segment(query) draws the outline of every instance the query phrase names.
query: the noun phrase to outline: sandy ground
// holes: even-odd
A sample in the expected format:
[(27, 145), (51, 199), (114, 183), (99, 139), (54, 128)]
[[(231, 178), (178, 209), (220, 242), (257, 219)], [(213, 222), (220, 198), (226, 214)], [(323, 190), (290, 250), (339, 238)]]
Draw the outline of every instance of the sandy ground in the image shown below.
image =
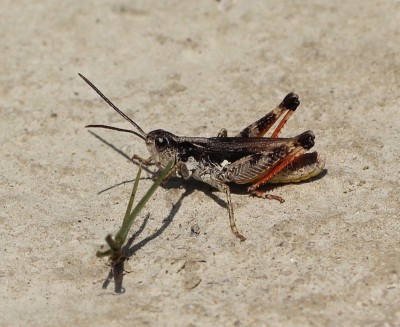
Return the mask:
[[(400, 326), (400, 225), (399, 221), (400, 63), (400, 1), (308, 1), (242, 1), (219, 3), (212, 1), (111, 1), (59, 2), (49, 1), (3, 1), (0, 15), (1, 209), (0, 325), (151, 326)], [(148, 155), (144, 143), (133, 135), (101, 130), (92, 135), (84, 126), (93, 122), (128, 128), (128, 124), (107, 106), (78, 76), (78, 71), (88, 77), (146, 131), (162, 128), (180, 135), (213, 136), (224, 126), (231, 136), (269, 111), (292, 89), (300, 95), (301, 105), (285, 128), (281, 136), (293, 136), (310, 129), (316, 134), (316, 149), (327, 157), (326, 174), (313, 182), (276, 187), (272, 193), (286, 198), (285, 204), (234, 193), (233, 202), (238, 225), (248, 240), (242, 244), (230, 233), (224, 195), (203, 184), (174, 180), (158, 190), (134, 225), (133, 232), (143, 229), (133, 245), (134, 254), (126, 265), (125, 294), (115, 295), (112, 283), (106, 291), (100, 287), (108, 272), (107, 260), (94, 257), (108, 233), (116, 231), (121, 222), (137, 168), (109, 145), (128, 155)], [(152, 182), (150, 173), (143, 173), (139, 194), (144, 194)], [(200, 229), (199, 235), (191, 235), (193, 225)]]

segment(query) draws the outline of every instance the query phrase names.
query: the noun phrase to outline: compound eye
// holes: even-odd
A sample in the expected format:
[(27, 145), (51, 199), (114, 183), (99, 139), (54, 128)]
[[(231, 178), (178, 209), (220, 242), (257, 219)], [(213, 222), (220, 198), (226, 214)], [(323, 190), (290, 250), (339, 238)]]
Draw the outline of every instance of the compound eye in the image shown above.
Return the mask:
[(155, 140), (155, 144), (157, 151), (161, 152), (162, 151), (166, 149), (164, 148), (166, 148), (168, 144), (168, 140), (165, 138), (161, 137), (157, 137)]

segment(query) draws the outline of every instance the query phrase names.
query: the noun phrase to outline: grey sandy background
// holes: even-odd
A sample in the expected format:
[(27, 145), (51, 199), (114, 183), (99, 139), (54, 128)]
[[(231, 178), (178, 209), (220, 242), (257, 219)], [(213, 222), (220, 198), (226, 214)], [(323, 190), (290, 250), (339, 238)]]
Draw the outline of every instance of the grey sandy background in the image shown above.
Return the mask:
[[(1, 148), (0, 181), (0, 210), (0, 325), (151, 326), (400, 326), (399, 172), (400, 92), (400, 1), (226, 1), (116, 1), (3, 1), (0, 16), (0, 138)], [(147, 224), (134, 243), (138, 249), (125, 268), (130, 272), (124, 278), (125, 295), (113, 296), (113, 287), (103, 291), (100, 286), (108, 271), (107, 261), (94, 257), (106, 234), (117, 230), (124, 212), (137, 167), (83, 127), (88, 123), (100, 123), (129, 128), (128, 124), (108, 107), (77, 75), (78, 71), (88, 77), (146, 131), (162, 128), (183, 136), (213, 136), (223, 127), (232, 135), (273, 108), (292, 89), (300, 95), (301, 105), (283, 131), (282, 136), (292, 136), (311, 128), (316, 135), (316, 149), (327, 157), (327, 175), (312, 182), (274, 188), (273, 193), (287, 199), (284, 204), (234, 193), (233, 200), (237, 223), (248, 240), (240, 244), (230, 231), (223, 195), (204, 185), (173, 180), (167, 187), (158, 189), (133, 228), (137, 231), (148, 213)], [(96, 135), (128, 155), (148, 155), (142, 141), (132, 135), (97, 129)], [(151, 185), (151, 173), (145, 173), (140, 185), (139, 196)], [(189, 231), (197, 224), (201, 233), (196, 236)]]

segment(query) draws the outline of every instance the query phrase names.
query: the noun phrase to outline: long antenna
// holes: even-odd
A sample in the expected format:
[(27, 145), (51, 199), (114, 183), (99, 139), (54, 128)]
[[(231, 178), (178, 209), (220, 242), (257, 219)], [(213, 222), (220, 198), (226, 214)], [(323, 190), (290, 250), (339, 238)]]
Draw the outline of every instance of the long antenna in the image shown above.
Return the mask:
[[(139, 133), (141, 138), (145, 139), (147, 135), (137, 124), (124, 113), (107, 98), (97, 87), (84, 76), (82, 74), (78, 73), (78, 74), (95, 92), (110, 106), (118, 113), (135, 127), (140, 132), (138, 133), (132, 133), (139, 136)], [(110, 126), (102, 125), (89, 125), (85, 127), (99, 127), (106, 128), (123, 131), (128, 131), (126, 130), (125, 130), (114, 128)]]
[(102, 128), (114, 130), (118, 131), (123, 132), (131, 133), (143, 139), (144, 140), (146, 140), (146, 138), (142, 135), (132, 130), (125, 129), (114, 127), (113, 126), (103, 125), (92, 124), (90, 125), (84, 126), (87, 128)]

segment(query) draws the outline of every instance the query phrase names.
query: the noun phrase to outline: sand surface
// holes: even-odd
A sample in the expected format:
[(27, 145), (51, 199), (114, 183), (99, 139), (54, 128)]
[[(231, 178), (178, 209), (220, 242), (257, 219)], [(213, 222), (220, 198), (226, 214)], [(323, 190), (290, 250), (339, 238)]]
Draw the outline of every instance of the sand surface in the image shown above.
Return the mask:
[[(0, 174), (0, 250), (0, 326), (388, 326), (400, 326), (400, 201), (400, 115), (400, 1), (392, 1), (257, 1), (84, 1), (60, 2), (48, 1), (3, 1), (0, 17), (0, 133), (1, 151)], [(136, 222), (131, 232), (141, 231), (133, 244), (134, 254), (126, 265), (125, 294), (115, 296), (113, 284), (106, 290), (100, 288), (109, 271), (106, 259), (96, 258), (95, 253), (103, 245), (106, 234), (116, 232), (123, 217), (137, 167), (120, 154), (148, 156), (143, 141), (132, 135), (104, 130), (89, 131), (83, 127), (91, 122), (129, 128), (129, 124), (114, 112), (78, 77), (78, 72), (84, 74), (146, 131), (161, 128), (183, 136), (214, 136), (224, 126), (232, 136), (270, 110), (290, 91), (298, 92), (302, 104), (282, 131), (281, 137), (293, 136), (310, 129), (317, 135), (315, 149), (326, 156), (326, 175), (311, 182), (277, 187), (271, 192), (286, 199), (284, 204), (236, 193), (232, 195), (237, 222), (247, 241), (241, 244), (229, 229), (224, 195), (204, 184), (171, 180), (167, 186), (158, 189)], [(143, 195), (152, 182), (153, 171), (143, 173), (138, 196)]]

